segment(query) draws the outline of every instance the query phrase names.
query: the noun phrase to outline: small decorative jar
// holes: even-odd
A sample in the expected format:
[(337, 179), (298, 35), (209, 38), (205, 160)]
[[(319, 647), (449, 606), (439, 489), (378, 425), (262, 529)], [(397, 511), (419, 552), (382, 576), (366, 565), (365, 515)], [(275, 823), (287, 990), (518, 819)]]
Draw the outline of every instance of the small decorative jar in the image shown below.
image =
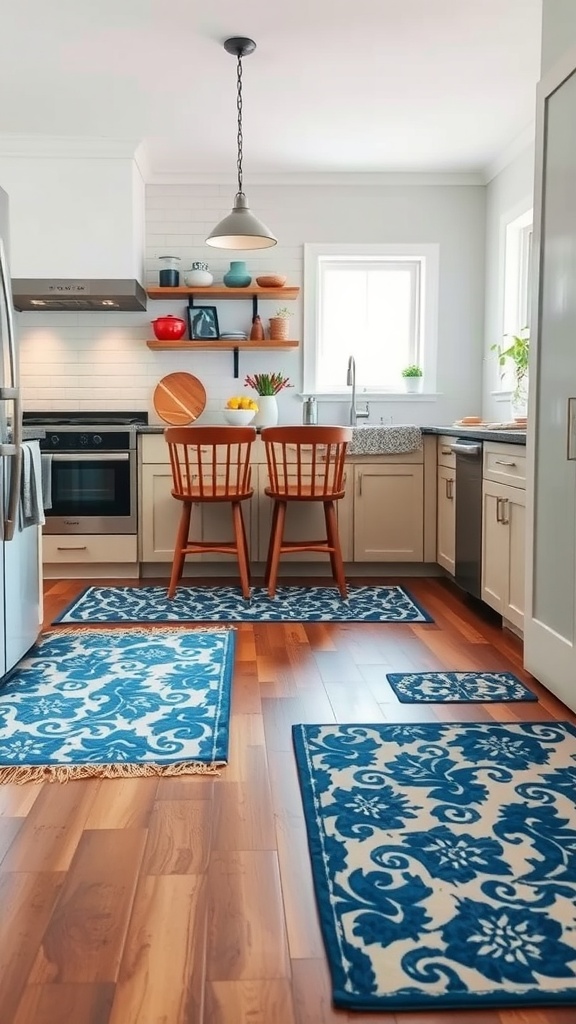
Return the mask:
[(190, 271), (185, 274), (185, 282), (188, 287), (208, 287), (212, 285), (214, 276), (210, 273), (208, 263), (197, 261), (192, 264)]
[(161, 268), (159, 274), (159, 283), (160, 287), (178, 287), (180, 282), (179, 266), (180, 262), (180, 257), (172, 256), (159, 257)]
[(226, 287), (237, 288), (248, 287), (252, 281), (251, 276), (247, 271), (246, 265), (245, 261), (231, 261), (229, 270), (224, 274), (223, 281)]

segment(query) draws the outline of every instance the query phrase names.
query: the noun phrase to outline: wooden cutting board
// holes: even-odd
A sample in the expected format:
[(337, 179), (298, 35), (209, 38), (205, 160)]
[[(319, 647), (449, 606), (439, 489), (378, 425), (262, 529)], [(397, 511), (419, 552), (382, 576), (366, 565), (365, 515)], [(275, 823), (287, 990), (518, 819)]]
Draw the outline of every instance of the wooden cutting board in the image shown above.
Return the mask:
[(187, 425), (193, 423), (205, 408), (206, 402), (206, 391), (200, 380), (191, 374), (184, 372), (174, 372), (162, 378), (156, 386), (153, 397), (154, 409), (162, 420), (172, 425)]

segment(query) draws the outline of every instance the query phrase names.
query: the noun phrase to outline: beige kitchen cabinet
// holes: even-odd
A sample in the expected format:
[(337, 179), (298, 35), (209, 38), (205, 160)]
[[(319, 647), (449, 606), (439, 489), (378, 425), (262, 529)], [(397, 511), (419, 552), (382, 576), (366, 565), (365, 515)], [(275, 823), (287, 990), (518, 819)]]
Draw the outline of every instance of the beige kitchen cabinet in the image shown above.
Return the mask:
[[(177, 529), (182, 507), (181, 502), (171, 496), (172, 476), (170, 465), (166, 463), (153, 464), (143, 464), (141, 468), (140, 559), (144, 562), (172, 562)], [(233, 541), (234, 535), (229, 502), (224, 502), (220, 505), (216, 503), (193, 505), (189, 538), (205, 541)], [(231, 561), (231, 557), (222, 553), (212, 552), (193, 556), (186, 560), (186, 570), (190, 573), (195, 564), (219, 561)], [(251, 537), (251, 501), (245, 501), (242, 506), (248, 538)]]
[(422, 464), (411, 464), (363, 463), (354, 465), (354, 503), (353, 562), (417, 562), (424, 560), (424, 468)]
[(522, 629), (524, 624), (525, 516), (526, 495), (523, 487), (515, 487), (485, 478), (483, 484), (482, 571), (482, 599), (516, 627)]
[[(310, 540), (312, 538), (322, 540), (326, 539), (326, 530), (323, 506), (322, 502), (290, 502), (287, 511), (283, 540), (296, 542), (300, 539)], [(257, 561), (266, 562), (270, 533), (273, 501), (263, 493), (268, 481), (267, 467), (261, 464), (252, 468), (257, 471), (258, 534), (257, 547)], [(352, 491), (353, 469), (349, 466), (345, 469), (344, 484), (346, 491), (345, 497), (335, 503), (343, 561), (347, 562), (352, 560)], [(327, 554), (318, 552), (297, 552), (282, 555), (281, 563), (318, 561), (328, 564)]]

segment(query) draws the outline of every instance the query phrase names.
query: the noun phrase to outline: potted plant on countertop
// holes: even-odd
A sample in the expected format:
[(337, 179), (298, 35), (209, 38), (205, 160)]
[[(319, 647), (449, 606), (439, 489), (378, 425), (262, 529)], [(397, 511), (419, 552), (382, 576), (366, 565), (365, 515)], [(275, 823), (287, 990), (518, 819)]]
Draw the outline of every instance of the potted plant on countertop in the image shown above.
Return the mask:
[(422, 389), (423, 377), (423, 372), (420, 366), (416, 364), (409, 365), (401, 371), (401, 375), (404, 381), (405, 389), (406, 393), (420, 393)]
[(253, 421), (253, 426), (275, 426), (278, 421), (278, 408), (276, 396), (282, 389), (293, 387), (288, 378), (277, 372), (272, 373), (257, 373), (253, 375), (246, 375), (244, 386), (253, 388), (258, 393), (258, 410)]
[(286, 307), (280, 307), (276, 312), (274, 316), (269, 319), (270, 340), (274, 340), (279, 341), (288, 340), (289, 336), (289, 318), (294, 314)]
[(497, 352), (499, 366), (501, 367), (501, 379), (504, 375), (507, 361), (511, 360), (514, 365), (515, 385), (511, 400), (512, 414), (515, 419), (524, 419), (527, 414), (528, 391), (529, 381), (528, 377), (530, 332), (528, 327), (524, 327), (518, 335), (510, 334), (503, 335), (505, 339), (512, 339), (505, 349), (498, 342), (491, 346), (491, 350)]

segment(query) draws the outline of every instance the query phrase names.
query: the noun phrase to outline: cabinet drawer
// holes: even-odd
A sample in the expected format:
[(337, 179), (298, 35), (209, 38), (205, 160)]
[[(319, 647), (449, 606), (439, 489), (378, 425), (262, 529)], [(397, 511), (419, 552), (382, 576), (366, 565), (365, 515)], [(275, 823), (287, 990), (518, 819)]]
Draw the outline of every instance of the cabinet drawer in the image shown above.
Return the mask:
[(456, 455), (451, 450), (450, 445), (457, 439), (453, 437), (445, 435), (437, 437), (437, 465), (455, 469), (456, 465)]
[(526, 451), (524, 446), (500, 444), (493, 442), (486, 442), (484, 446), (484, 457), (483, 474), (484, 478), (516, 487), (526, 489)]
[(137, 561), (137, 537), (133, 535), (43, 535), (43, 563), (132, 563)]

